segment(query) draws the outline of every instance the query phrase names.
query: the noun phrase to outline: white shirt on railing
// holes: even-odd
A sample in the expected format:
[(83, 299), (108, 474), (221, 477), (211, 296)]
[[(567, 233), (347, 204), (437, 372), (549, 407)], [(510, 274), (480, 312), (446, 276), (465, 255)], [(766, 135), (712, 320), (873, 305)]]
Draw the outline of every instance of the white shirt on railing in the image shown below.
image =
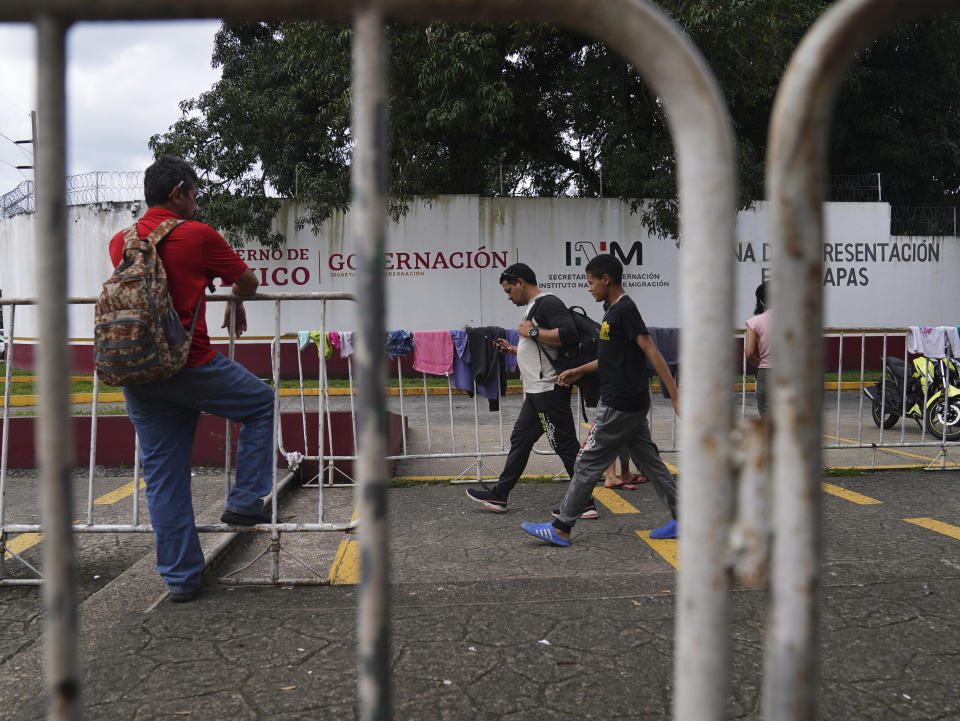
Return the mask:
[(918, 353), (931, 358), (946, 358), (948, 346), (951, 357), (960, 357), (960, 335), (956, 326), (939, 326), (935, 327), (919, 326), (910, 326), (909, 333), (908, 352), (913, 353)]

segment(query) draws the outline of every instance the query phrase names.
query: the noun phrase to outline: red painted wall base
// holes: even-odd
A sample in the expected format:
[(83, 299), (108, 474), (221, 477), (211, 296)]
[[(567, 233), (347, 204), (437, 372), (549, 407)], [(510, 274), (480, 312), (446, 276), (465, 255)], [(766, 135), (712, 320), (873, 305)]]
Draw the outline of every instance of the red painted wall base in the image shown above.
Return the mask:
[[(268, 343), (236, 344), (235, 357), (238, 362), (260, 378), (268, 379), (272, 377), (271, 357)], [(71, 372), (75, 374), (93, 374), (92, 346), (71, 345)], [(859, 370), (861, 360), (861, 343), (859, 335), (843, 338), (842, 349), (843, 370)], [(298, 378), (297, 346), (292, 343), (285, 343), (281, 345), (280, 364), (281, 379)], [(13, 356), (14, 368), (32, 370), (37, 366), (37, 346), (25, 343), (15, 345)], [(883, 352), (883, 339), (879, 337), (868, 337), (863, 348), (865, 369), (880, 369)], [(836, 372), (842, 344), (838, 338), (826, 338), (824, 342), (825, 348), (825, 371)], [(304, 378), (312, 380), (317, 379), (319, 371), (318, 355), (311, 344), (301, 355)], [(342, 359), (335, 353), (327, 362), (327, 377), (344, 379), (348, 377), (347, 359)], [(890, 336), (887, 343), (887, 355), (903, 357), (905, 346), (903, 336)], [(412, 369), (414, 354), (409, 353), (399, 358), (401, 371), (405, 378), (420, 377), (420, 373)], [(387, 359), (387, 376), (396, 378), (397, 373), (397, 359)], [(739, 362), (744, 342), (739, 338), (736, 342), (736, 356)], [(228, 354), (228, 345), (213, 344), (224, 355)], [(514, 371), (509, 377), (520, 377)]]
[[(128, 416), (103, 416), (98, 419), (96, 464), (107, 467), (132, 466), (134, 461), (134, 430)], [(224, 466), (226, 442), (226, 421), (213, 416), (201, 415), (193, 448), (192, 465), (218, 467)], [(38, 417), (13, 417), (10, 421), (7, 464), (9, 468), (37, 468), (36, 441)], [(332, 455), (353, 455), (354, 449), (351, 413), (347, 411), (331, 412)], [(77, 416), (73, 419), (71, 452), (72, 464), (86, 468), (89, 464), (91, 420), (89, 416)], [(298, 413), (283, 413), (281, 419), (281, 428), (284, 450), (304, 452), (302, 416)], [(388, 413), (388, 443), (390, 455), (398, 454), (402, 446), (402, 425), (405, 421), (399, 414)], [(310, 452), (315, 455), (318, 432), (317, 413), (307, 414), (307, 436)], [(335, 468), (353, 478), (353, 461), (336, 461)], [(240, 424), (234, 423), (231, 433), (231, 455), (234, 459)], [(317, 474), (317, 463), (304, 463), (304, 478), (308, 480)], [(325, 455), (331, 455), (329, 439), (325, 430), (324, 439)], [(285, 469), (287, 461), (277, 453), (280, 467)], [(335, 482), (347, 480), (339, 473), (335, 473)], [(393, 466), (391, 462), (389, 469), (392, 475)], [(4, 428), (0, 418), (0, 431)]]

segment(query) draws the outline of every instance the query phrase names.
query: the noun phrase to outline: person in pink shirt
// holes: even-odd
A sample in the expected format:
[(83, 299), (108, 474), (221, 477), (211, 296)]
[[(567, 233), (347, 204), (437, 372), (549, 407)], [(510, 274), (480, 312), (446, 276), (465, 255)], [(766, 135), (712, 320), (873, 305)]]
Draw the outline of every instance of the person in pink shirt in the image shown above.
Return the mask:
[(759, 284), (755, 292), (756, 300), (755, 315), (746, 321), (745, 348), (746, 359), (757, 368), (756, 375), (756, 396), (757, 408), (761, 418), (766, 422), (768, 403), (769, 374), (771, 366), (770, 351), (770, 323), (771, 317), (767, 302), (767, 282)]

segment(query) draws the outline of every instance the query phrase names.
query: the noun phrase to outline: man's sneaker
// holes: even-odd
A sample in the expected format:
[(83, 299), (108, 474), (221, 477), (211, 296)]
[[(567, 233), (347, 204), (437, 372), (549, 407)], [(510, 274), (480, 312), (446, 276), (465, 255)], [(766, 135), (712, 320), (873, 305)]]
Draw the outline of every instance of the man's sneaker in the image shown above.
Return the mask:
[(584, 512), (580, 515), (580, 519), (595, 519), (599, 518), (599, 513), (596, 507), (595, 503), (590, 503), (587, 507)]
[(242, 513), (229, 510), (225, 510), (221, 517), (221, 523), (242, 526), (251, 526), (259, 524), (268, 524), (272, 522), (271, 514), (264, 510), (258, 513)]
[[(599, 513), (596, 507), (595, 503), (591, 503), (579, 517), (581, 520), (586, 519), (595, 519), (599, 518)], [(556, 519), (560, 514), (560, 509), (554, 509), (552, 514)]]
[(196, 599), (200, 594), (200, 587), (187, 590), (169, 590), (169, 598), (172, 603), (187, 603)]
[(673, 539), (678, 537), (678, 531), (677, 522), (675, 519), (671, 519), (670, 521), (661, 527), (650, 531), (649, 536), (654, 539)]
[(472, 500), (479, 503), (489, 510), (501, 514), (507, 512), (507, 500), (498, 498), (492, 491), (483, 488), (477, 489), (469, 488), (466, 491), (467, 496)]

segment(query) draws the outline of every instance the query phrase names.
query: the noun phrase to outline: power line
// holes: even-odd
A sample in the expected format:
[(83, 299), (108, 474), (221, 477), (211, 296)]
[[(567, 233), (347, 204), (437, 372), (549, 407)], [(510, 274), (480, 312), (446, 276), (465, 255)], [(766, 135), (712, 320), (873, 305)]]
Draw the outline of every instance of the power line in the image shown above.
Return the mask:
[[(0, 163), (2, 163), (10, 167), (19, 171), (22, 170), (20, 166), (17, 166), (4, 160), (0, 159)], [(27, 176), (21, 172), (22, 175)]]
[(22, 147), (23, 144), (28, 143), (32, 143), (32, 141), (22, 141), (20, 142), (13, 140), (4, 134), (0, 132), (0, 138), (5, 139), (15, 145), (19, 151), (23, 154), (25, 158), (32, 161), (33, 159), (32, 155), (28, 154)]

